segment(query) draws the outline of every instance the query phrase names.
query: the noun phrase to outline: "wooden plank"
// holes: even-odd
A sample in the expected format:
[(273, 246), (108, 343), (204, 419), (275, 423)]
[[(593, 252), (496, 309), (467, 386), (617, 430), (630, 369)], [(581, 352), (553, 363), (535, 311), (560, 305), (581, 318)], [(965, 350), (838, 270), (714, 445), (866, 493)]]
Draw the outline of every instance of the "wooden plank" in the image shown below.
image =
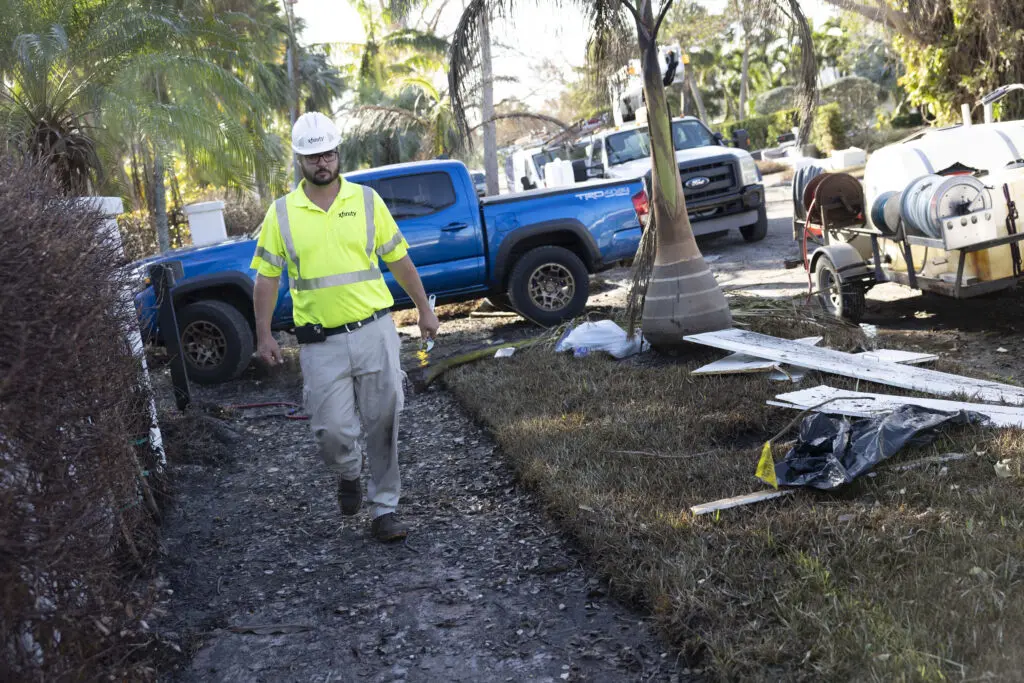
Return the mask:
[(961, 453), (947, 453), (923, 458), (905, 463), (894, 465), (887, 469), (891, 469), (902, 472), (927, 466), (933, 464), (942, 464), (967, 459), (969, 455)]
[[(726, 357), (692, 371), (691, 375), (740, 374), (772, 371), (770, 379), (778, 381), (788, 381), (799, 382), (806, 374), (805, 370), (785, 368), (789, 376), (780, 369), (780, 363), (742, 353), (733, 353)], [(938, 355), (890, 349), (876, 349), (878, 350), (861, 352), (853, 355), (866, 358), (906, 364), (920, 364), (938, 360)], [(812, 345), (818, 345), (823, 339), (819, 336), (800, 338), (795, 341)]]
[[(772, 371), (778, 369), (779, 363), (741, 353), (734, 353), (726, 357), (691, 371), (691, 375), (737, 374)], [(816, 345), (822, 341), (824, 337), (807, 337), (796, 340), (801, 343)]]
[(931, 362), (938, 360), (938, 356), (934, 354), (914, 352), (894, 349), (877, 349), (875, 350), (853, 354), (863, 358), (913, 365)]
[(691, 375), (740, 374), (764, 372), (776, 369), (780, 363), (772, 361), (768, 361), (744, 354), (736, 353), (691, 371)]
[(793, 493), (794, 489), (786, 489), (782, 490), (768, 490), (722, 499), (690, 507), (690, 512), (695, 516), (701, 515), (717, 511), (751, 504), (780, 497)]
[(801, 410), (805, 410), (830, 400), (817, 411), (854, 417), (868, 417), (889, 412), (903, 405), (916, 405), (943, 411), (971, 411), (987, 415), (992, 421), (993, 426), (1006, 427), (1024, 427), (1024, 409), (1012, 406), (1003, 406), (938, 399), (896, 396), (843, 390), (823, 385), (816, 387), (778, 395), (768, 404)]
[(985, 380), (980, 380), (918, 367), (867, 358), (830, 349), (805, 345), (793, 340), (788, 340), (739, 329), (727, 329), (719, 331), (685, 336), (684, 340), (717, 348), (863, 380), (943, 396), (962, 396), (978, 401), (1024, 405), (1024, 388)]

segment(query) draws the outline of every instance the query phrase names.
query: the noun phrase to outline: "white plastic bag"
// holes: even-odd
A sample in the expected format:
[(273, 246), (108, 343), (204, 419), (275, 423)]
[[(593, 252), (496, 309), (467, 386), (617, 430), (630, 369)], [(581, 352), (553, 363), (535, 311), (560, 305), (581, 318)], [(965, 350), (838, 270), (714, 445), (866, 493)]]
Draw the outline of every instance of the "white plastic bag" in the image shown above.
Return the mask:
[(646, 351), (651, 347), (638, 332), (633, 339), (627, 339), (627, 332), (609, 319), (596, 322), (587, 322), (568, 330), (555, 346), (556, 353), (572, 350), (577, 358), (597, 351), (606, 352), (618, 360)]

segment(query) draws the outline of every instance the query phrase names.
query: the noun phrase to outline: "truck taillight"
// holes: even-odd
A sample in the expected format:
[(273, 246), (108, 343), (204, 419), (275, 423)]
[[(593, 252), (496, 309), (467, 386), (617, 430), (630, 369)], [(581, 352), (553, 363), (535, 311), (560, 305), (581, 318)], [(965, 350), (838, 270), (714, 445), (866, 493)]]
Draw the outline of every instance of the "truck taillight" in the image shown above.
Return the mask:
[(638, 219), (643, 226), (646, 226), (649, 210), (649, 205), (648, 196), (645, 190), (641, 190), (640, 192), (632, 196), (632, 202)]

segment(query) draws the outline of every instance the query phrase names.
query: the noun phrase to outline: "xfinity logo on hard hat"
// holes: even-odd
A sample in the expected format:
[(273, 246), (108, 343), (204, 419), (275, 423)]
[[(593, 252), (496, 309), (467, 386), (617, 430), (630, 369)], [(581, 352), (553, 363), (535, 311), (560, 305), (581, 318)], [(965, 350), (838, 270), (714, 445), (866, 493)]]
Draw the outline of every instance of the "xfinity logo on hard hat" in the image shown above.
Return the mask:
[(307, 140), (307, 144), (316, 144), (320, 142), (324, 141), (325, 137), (323, 136), (319, 136), (321, 137), (312, 138), (308, 138)]

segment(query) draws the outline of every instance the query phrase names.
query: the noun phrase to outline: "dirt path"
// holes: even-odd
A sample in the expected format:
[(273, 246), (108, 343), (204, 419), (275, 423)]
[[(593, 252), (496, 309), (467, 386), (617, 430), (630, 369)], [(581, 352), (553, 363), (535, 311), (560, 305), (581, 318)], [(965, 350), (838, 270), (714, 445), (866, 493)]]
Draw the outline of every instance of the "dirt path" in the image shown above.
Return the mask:
[[(278, 418), (229, 420), (242, 437), (228, 462), (181, 466), (176, 498), (164, 526), (165, 561), (161, 570), (173, 592), (162, 607), (169, 613), (157, 631), (193, 655), (172, 674), (176, 681), (664, 681), (697, 678), (679, 667), (643, 617), (617, 604), (516, 484), (487, 435), (478, 429), (445, 391), (433, 390), (409, 398), (400, 433), (404, 488), (401, 512), (416, 529), (406, 545), (383, 546), (368, 536), (368, 514), (342, 519), (333, 496), (333, 484), (316, 455), (306, 422)], [(247, 378), (227, 386), (197, 391), (196, 399), (218, 403), (297, 401), (300, 391), (294, 362), (269, 379), (252, 370)], [(234, 633), (230, 627), (255, 627), (286, 633)]]

